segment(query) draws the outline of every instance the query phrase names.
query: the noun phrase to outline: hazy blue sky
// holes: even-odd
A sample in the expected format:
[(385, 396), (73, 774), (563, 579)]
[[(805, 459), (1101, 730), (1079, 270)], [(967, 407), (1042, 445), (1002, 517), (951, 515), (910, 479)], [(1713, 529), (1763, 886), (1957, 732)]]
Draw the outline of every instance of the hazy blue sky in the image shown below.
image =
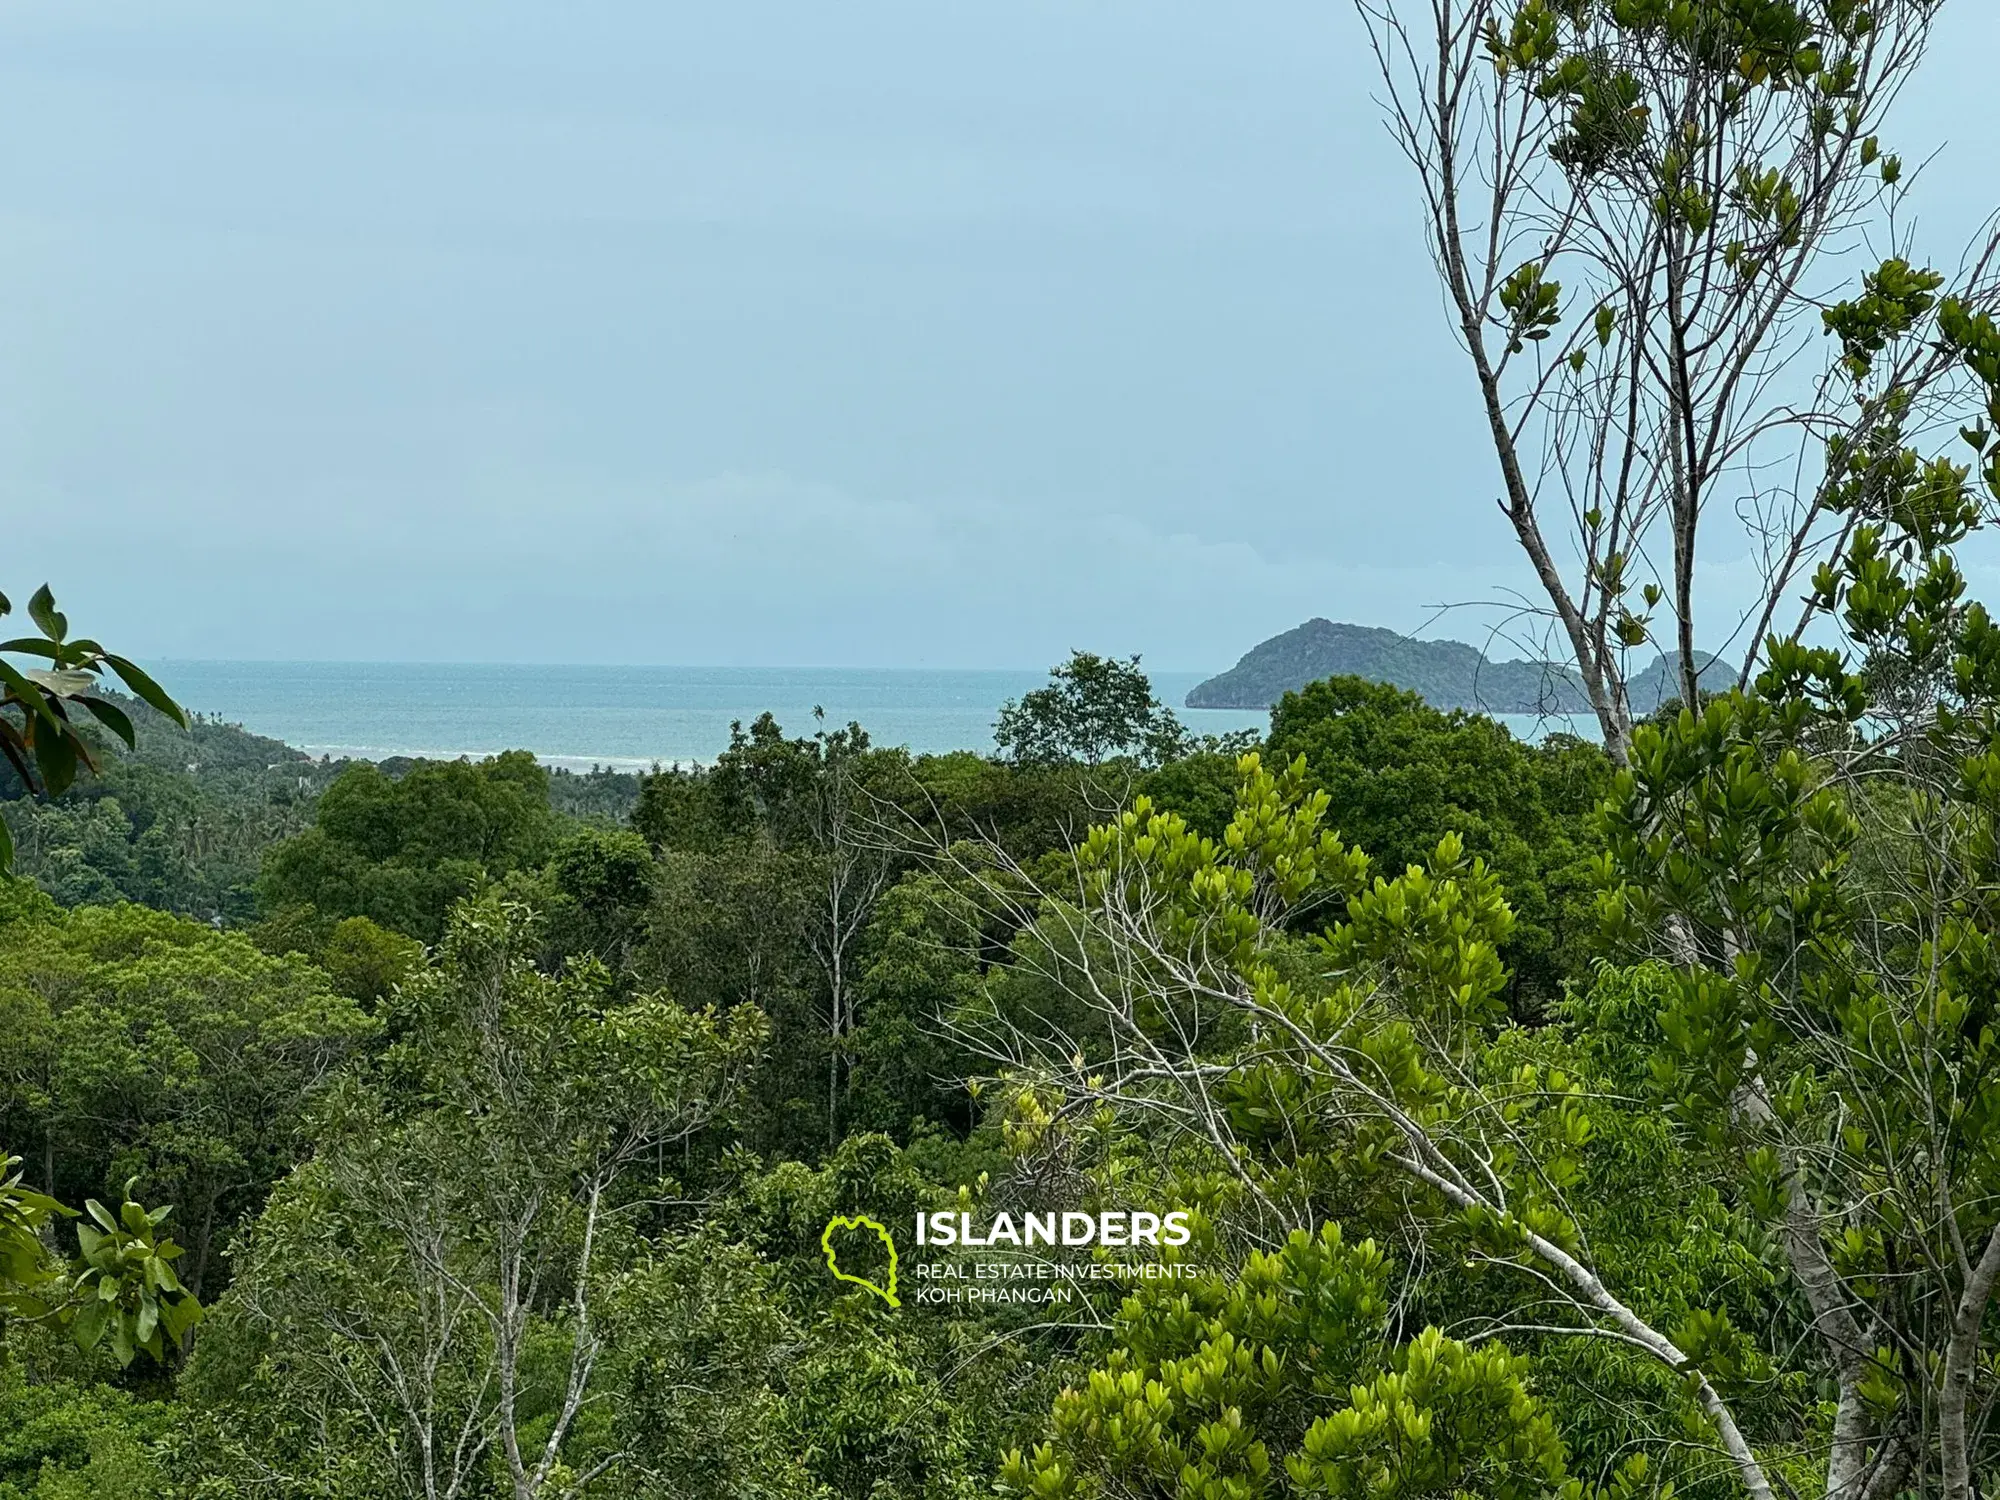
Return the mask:
[[(1410, 629), (1439, 601), (1484, 597), (1518, 579), (1465, 383), (1428, 275), (1406, 173), (1379, 127), (1358, 26), (1345, 0), (1091, 0), (583, 3), (0, 3), (0, 501), (27, 547), (0, 560), (10, 592), (50, 577), (74, 617), (135, 655), (1038, 666), (1074, 646), (1143, 653), (1159, 667), (1211, 667), (1313, 613)], [(1948, 146), (1924, 185), (1927, 239), (1952, 253), (2000, 191), (2000, 113), (1991, 90), (2000, 6), (1953, 0), (1940, 46), (1897, 128), (1909, 155)]]

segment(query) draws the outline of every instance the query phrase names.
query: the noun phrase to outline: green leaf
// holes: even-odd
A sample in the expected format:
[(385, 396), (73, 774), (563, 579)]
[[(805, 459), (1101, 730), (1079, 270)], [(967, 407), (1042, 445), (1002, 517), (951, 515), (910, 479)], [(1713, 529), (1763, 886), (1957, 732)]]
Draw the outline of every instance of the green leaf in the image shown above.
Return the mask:
[(66, 722), (53, 731), (45, 724), (35, 737), (34, 746), (36, 762), (46, 792), (52, 797), (59, 795), (73, 783), (78, 762), (73, 733)]
[(147, 673), (126, 658), (106, 652), (104, 660), (138, 697), (185, 729), (190, 726), (187, 714)]
[(122, 1367), (129, 1367), (137, 1352), (132, 1339), (132, 1328), (124, 1315), (113, 1317), (110, 1330), (112, 1352)]
[(49, 585), (45, 583), (34, 593), (29, 605), (30, 616), (49, 638), (56, 641), (62, 641), (67, 633), (67, 621), (65, 616), (56, 609)]
[(162, 1302), (160, 1320), (168, 1336), (178, 1345), (185, 1337), (187, 1332), (199, 1319), (201, 1311), (200, 1304), (191, 1296), (184, 1296), (174, 1301)]
[(115, 705), (94, 697), (80, 697), (79, 701), (83, 707), (121, 739), (129, 749), (136, 749), (136, 735), (129, 717)]
[(79, 1348), (86, 1350), (93, 1348), (102, 1336), (109, 1318), (109, 1309), (102, 1301), (93, 1300), (77, 1313), (72, 1328), (72, 1335)]
[(62, 645), (40, 637), (18, 637), (0, 643), (0, 652), (6, 652), (44, 656), (53, 662), (62, 660), (66, 652)]

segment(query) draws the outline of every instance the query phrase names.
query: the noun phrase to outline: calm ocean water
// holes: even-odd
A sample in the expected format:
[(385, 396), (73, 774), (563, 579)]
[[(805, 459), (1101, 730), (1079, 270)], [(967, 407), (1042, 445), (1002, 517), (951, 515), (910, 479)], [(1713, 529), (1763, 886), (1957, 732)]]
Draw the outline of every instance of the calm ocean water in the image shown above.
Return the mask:
[[(859, 721), (878, 744), (907, 746), (918, 753), (992, 749), (991, 727), (1001, 704), (1046, 682), (1045, 672), (799, 669), (206, 661), (163, 661), (148, 664), (168, 691), (191, 710), (214, 714), (317, 755), (375, 759), (396, 755), (473, 758), (512, 748), (530, 749), (546, 763), (580, 769), (596, 764), (631, 770), (662, 762), (709, 761), (727, 746), (731, 721), (749, 721), (769, 709), (791, 735), (811, 733), (813, 707), (822, 705), (831, 724)], [(1198, 734), (1266, 726), (1264, 712), (1179, 709), (1180, 717)], [(1151, 679), (1160, 698), (1176, 705), (1206, 673), (1154, 672)], [(1533, 732), (1525, 719), (1515, 732)]]

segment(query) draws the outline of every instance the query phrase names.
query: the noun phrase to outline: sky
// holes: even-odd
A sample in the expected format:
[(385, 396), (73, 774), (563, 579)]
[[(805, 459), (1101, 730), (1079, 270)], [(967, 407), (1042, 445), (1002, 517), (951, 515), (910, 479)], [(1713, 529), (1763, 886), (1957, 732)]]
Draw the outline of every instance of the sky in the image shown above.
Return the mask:
[[(19, 599), (46, 577), (78, 627), (140, 657), (621, 663), (1036, 668), (1080, 647), (1209, 670), (1311, 615), (1480, 640), (1490, 616), (1436, 606), (1500, 598), (1528, 582), (1494, 502), (1492, 462), (1424, 253), (1410, 175), (1382, 128), (1360, 24), (1343, 0), (842, 0), (343, 1), (339, 4), (0, 2), (0, 587)], [(1990, 95), (2000, 7), (1955, 0), (1895, 138), (1912, 160), (1940, 149), (1917, 189), (1925, 239), (1955, 250), (2000, 196), (2000, 116)]]

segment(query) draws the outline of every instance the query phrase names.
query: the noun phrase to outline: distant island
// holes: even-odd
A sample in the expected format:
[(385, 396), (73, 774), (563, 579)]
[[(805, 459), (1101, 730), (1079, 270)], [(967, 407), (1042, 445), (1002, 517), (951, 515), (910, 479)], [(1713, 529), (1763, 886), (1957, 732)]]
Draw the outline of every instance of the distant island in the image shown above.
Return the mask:
[[(1260, 709), (1274, 705), (1285, 693), (1330, 676), (1351, 675), (1416, 692), (1435, 708), (1518, 714), (1591, 714), (1588, 698), (1575, 668), (1533, 660), (1492, 661), (1476, 648), (1458, 641), (1421, 641), (1391, 631), (1316, 618), (1253, 647), (1233, 668), (1195, 686), (1184, 699), (1187, 708)], [(1646, 714), (1679, 695), (1678, 653), (1667, 653), (1657, 658), (1629, 683), (1632, 708)], [(1708, 653), (1699, 653), (1704, 687), (1723, 687), (1731, 674), (1726, 664)]]

